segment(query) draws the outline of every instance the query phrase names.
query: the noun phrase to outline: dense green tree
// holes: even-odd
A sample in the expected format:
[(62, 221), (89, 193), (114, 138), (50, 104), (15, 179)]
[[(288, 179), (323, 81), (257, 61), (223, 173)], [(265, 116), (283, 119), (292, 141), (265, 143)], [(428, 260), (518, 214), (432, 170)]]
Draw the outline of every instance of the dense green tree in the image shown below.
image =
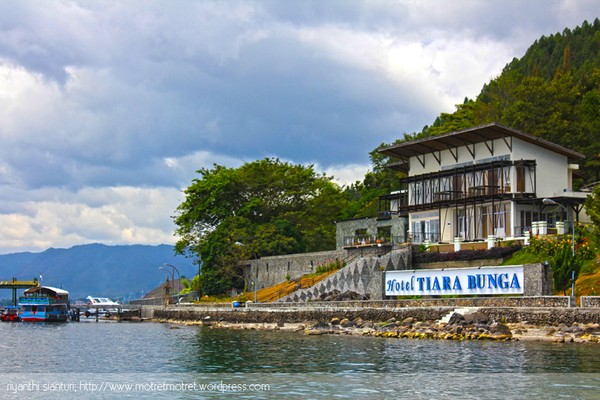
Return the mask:
[(501, 74), (485, 85), (474, 102), (466, 99), (464, 103), (457, 106), (455, 113), (441, 113), (431, 125), (424, 127), (421, 132), (405, 135), (401, 141), (441, 134), (487, 123), (496, 122), (534, 135), (583, 153), (586, 157), (581, 166), (587, 182), (600, 181), (600, 21), (597, 17), (592, 23), (585, 21), (581, 26), (548, 36), (543, 36), (534, 42), (521, 59), (516, 58), (506, 65)]
[(202, 176), (194, 180), (184, 191), (186, 198), (179, 206), (174, 218), (177, 226), (176, 233), (180, 238), (175, 247), (177, 253), (203, 261), (199, 284), (201, 291), (207, 294), (220, 294), (233, 287), (240, 288), (245, 285), (240, 264), (241, 259), (301, 252), (326, 250), (335, 248), (335, 222), (346, 202), (345, 197), (340, 188), (332, 182), (330, 177), (316, 173), (312, 166), (293, 165), (276, 159), (264, 159), (244, 164), (237, 169), (216, 165), (211, 169), (202, 169), (197, 172)]
[(592, 222), (591, 229), (592, 234), (596, 244), (600, 244), (600, 185), (596, 185), (593, 190), (592, 194), (588, 196), (584, 205), (586, 213)]
[(400, 179), (405, 176), (405, 173), (387, 167), (389, 161), (387, 156), (382, 155), (378, 150), (383, 144), (369, 154), (373, 170), (366, 173), (362, 181), (358, 181), (344, 188), (344, 192), (346, 201), (342, 210), (342, 219), (355, 219), (376, 216), (379, 209), (379, 197), (399, 189)]

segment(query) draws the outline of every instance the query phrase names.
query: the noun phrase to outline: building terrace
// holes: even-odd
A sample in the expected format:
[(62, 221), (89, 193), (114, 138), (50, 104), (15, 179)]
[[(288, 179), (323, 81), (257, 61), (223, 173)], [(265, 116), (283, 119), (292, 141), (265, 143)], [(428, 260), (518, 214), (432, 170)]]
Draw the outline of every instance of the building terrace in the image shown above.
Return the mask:
[(584, 155), (538, 137), (494, 123), (459, 131), (401, 143), (385, 147), (378, 151), (390, 158), (389, 166), (408, 174), (399, 183), (399, 190), (379, 198), (380, 210), (375, 222), (364, 220), (338, 222), (338, 249), (355, 242), (352, 237), (378, 237), (387, 232), (395, 232), (395, 241), (419, 243), (469, 241), (496, 239), (521, 239), (530, 234), (547, 233), (550, 228), (564, 233), (566, 221), (578, 221), (586, 216), (581, 213), (587, 193), (573, 191), (573, 181), (578, 175), (578, 163)]

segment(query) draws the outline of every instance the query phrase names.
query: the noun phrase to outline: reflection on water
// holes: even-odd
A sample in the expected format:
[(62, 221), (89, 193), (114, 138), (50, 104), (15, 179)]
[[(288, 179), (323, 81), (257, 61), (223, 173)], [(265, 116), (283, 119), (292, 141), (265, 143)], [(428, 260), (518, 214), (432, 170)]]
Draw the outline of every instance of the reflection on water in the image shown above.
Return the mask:
[(316, 372), (431, 372), (562, 373), (569, 372), (600, 373), (600, 346), (596, 344), (566, 344), (531, 342), (511, 342), (445, 341), (394, 339), (348, 336), (306, 336), (300, 333), (213, 329), (149, 323), (102, 323), (88, 322), (60, 324), (0, 323), (0, 334), (3, 339), (0, 343), (0, 365), (5, 372), (43, 372), (51, 368), (57, 372), (112, 372), (116, 369), (131, 372), (279, 372), (283, 373)]
[(597, 361), (600, 354), (600, 346), (589, 344), (566, 344), (527, 342), (432, 341), (426, 340), (390, 339), (349, 336), (305, 336), (298, 333), (198, 329), (191, 334), (189, 330), (182, 332), (183, 340), (189, 344), (185, 365), (188, 370), (207, 372), (227, 372), (231, 371), (250, 372), (389, 372), (455, 372), (459, 373), (482, 372), (512, 373), (517, 372), (595, 372), (600, 372), (600, 365)]
[[(566, 398), (586, 398), (588, 392), (595, 393), (600, 389), (600, 362), (600, 345), (515, 342), (437, 341), (344, 336), (305, 336), (300, 333), (210, 329), (199, 327), (176, 327), (167, 324), (86, 322), (82, 323), (50, 324), (0, 323), (0, 370), (4, 372), (2, 379), (26, 379), (36, 373), (52, 373), (68, 379), (85, 374), (118, 380), (135, 380), (154, 379), (158, 376), (173, 380), (197, 380), (203, 378), (224, 381), (271, 381), (278, 389), (278, 395), (285, 394), (288, 398), (337, 396), (351, 398), (386, 398), (402, 390), (416, 398), (455, 396), (466, 398), (470, 390), (485, 384), (486, 389), (498, 385), (503, 395), (496, 397), (487, 392), (476, 398), (518, 398), (535, 393), (540, 396), (559, 393)], [(181, 394), (178, 398), (200, 398)]]

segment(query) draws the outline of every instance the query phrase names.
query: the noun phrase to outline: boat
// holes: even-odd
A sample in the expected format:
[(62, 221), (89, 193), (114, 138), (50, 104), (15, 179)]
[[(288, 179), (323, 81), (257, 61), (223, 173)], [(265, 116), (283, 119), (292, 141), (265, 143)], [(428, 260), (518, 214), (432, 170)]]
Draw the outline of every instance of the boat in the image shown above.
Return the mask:
[(16, 322), (21, 320), (19, 313), (19, 307), (17, 306), (6, 306), (0, 315), (0, 320), (6, 322)]
[(101, 297), (87, 296), (87, 304), (89, 308), (84, 313), (86, 317), (96, 314), (106, 316), (110, 316), (111, 313), (117, 313), (118, 309), (121, 305), (117, 302), (114, 301), (109, 298), (105, 297)]
[(40, 286), (25, 290), (23, 294), (19, 299), (20, 314), (21, 320), (26, 322), (67, 321), (69, 313), (69, 307), (68, 292), (62, 289), (45, 286)]

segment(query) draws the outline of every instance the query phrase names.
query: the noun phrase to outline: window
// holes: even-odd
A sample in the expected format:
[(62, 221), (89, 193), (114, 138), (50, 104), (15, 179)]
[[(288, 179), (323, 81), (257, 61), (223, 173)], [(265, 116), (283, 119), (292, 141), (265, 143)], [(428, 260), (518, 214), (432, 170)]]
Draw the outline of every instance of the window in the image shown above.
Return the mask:
[(378, 227), (377, 230), (377, 238), (375, 239), (379, 240), (384, 243), (389, 243), (392, 241), (391, 238), (391, 226), (384, 226), (382, 227)]
[(470, 209), (459, 208), (461, 209), (457, 209), (457, 220), (456, 222), (457, 232), (454, 233), (459, 237), (464, 240), (472, 239), (470, 233), (470, 222), (471, 220)]
[(440, 228), (439, 219), (432, 219), (428, 220), (420, 220), (412, 222), (412, 240), (417, 243), (421, 243), (427, 241), (434, 242), (438, 242), (440, 239)]

